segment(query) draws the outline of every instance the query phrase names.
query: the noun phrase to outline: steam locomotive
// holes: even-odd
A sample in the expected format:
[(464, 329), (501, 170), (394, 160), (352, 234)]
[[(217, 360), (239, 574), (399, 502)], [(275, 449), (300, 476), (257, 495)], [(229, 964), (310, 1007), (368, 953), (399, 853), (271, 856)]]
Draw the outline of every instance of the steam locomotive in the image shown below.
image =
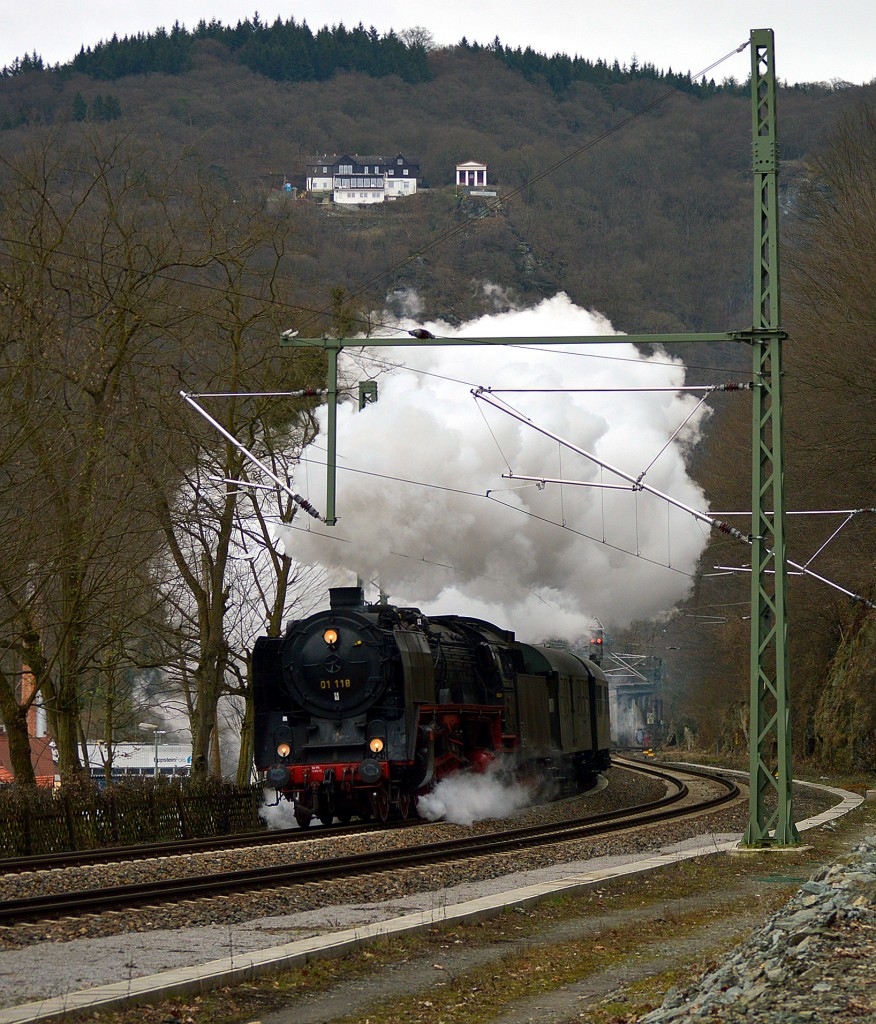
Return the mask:
[(458, 771), (485, 772), (491, 765), (512, 767), (515, 774), (534, 779), (548, 777), (561, 786), (579, 789), (609, 764), (609, 726), (607, 679), (598, 666), (565, 650), (522, 643), (511, 633), (479, 619), (457, 616), (426, 616), (418, 609), (366, 603), (360, 587), (332, 588), (329, 609), (289, 623), (283, 637), (258, 637), (253, 652), (255, 759), (257, 768), (279, 796), (294, 802), (295, 819), (306, 828), (314, 817), (326, 824), (358, 817), (386, 821), (391, 814), (405, 819), (416, 812), (417, 797), (442, 779)]

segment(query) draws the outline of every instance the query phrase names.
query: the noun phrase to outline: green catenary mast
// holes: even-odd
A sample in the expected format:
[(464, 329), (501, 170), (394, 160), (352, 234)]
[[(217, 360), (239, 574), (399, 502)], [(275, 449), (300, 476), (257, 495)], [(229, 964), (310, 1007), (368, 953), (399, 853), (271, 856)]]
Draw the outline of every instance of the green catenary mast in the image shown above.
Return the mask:
[(782, 344), (778, 234), (776, 92), (773, 31), (765, 29), (751, 32), (754, 200), (753, 379), (758, 386), (753, 391), (752, 471), (752, 522), (750, 726), (750, 814), (744, 842), (749, 845), (789, 845), (800, 841), (792, 816), (786, 541), (784, 487)]

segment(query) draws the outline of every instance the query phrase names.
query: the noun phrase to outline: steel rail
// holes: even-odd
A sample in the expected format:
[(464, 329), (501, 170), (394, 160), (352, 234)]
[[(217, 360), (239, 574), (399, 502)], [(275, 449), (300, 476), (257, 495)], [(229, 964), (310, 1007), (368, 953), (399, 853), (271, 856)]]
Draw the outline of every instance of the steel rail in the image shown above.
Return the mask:
[(690, 793), (685, 783), (651, 766), (628, 762), (618, 766), (664, 778), (673, 784), (674, 791), (659, 799), (635, 806), (545, 826), (531, 826), (400, 849), (327, 858), (317, 861), (235, 870), (229, 872), (5, 901), (0, 902), (0, 924), (5, 925), (156, 903), (212, 896), (268, 886), (279, 888), (342, 877), (372, 874), (506, 852), (533, 846), (561, 843), (647, 825), (716, 807), (737, 797), (739, 790), (734, 782), (689, 769), (674, 769), (678, 774), (705, 777), (722, 787), (723, 793), (694, 805), (676, 806)]
[(309, 829), (294, 828), (278, 830), (263, 830), (218, 836), (166, 841), (158, 843), (123, 845), (76, 851), (65, 851), (0, 859), (0, 875), (137, 860), (227, 849), (266, 846), (330, 836), (335, 837), (346, 834), (356, 834), (422, 824), (418, 819), (380, 823), (374, 821)]
[[(423, 819), (413, 817), (407, 820), (392, 819), (385, 823), (374, 821), (320, 826), (303, 829), (298, 827), (273, 831), (262, 830), (209, 837), (197, 837), (153, 843), (120, 845), (83, 850), (65, 851), (0, 858), (0, 875), (157, 858), (194, 853), (273, 845), (327, 837), (336, 838), (343, 834), (357, 834), (425, 825)], [(615, 758), (615, 765), (621, 763)]]

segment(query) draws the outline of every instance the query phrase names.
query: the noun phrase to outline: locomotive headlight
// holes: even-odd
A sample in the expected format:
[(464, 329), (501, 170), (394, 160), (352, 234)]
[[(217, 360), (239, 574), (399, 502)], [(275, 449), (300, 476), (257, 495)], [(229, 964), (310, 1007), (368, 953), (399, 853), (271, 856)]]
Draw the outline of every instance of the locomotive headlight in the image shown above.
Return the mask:
[(377, 756), (384, 752), (386, 744), (387, 728), (386, 722), (381, 719), (373, 719), (368, 725), (365, 739), (370, 753)]
[(277, 755), (282, 758), (288, 757), (291, 751), (290, 744), (284, 742), (279, 744), (277, 748)]
[(324, 642), (328, 645), (333, 645), (337, 643), (338, 639), (338, 632), (333, 628), (329, 628), (324, 631), (323, 636)]

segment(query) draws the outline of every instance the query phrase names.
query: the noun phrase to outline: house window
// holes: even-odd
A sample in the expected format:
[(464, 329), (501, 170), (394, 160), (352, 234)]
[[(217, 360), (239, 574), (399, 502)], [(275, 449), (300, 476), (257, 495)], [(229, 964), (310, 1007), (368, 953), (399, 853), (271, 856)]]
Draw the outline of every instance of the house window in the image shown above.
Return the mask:
[(403, 175), (407, 176), (409, 173), (408, 169), (404, 169), (403, 171)]
[(403, 164), (403, 160), (401, 157), (397, 159), (397, 165), (401, 166)]
[(345, 164), (339, 166), (339, 174), (352, 174), (353, 169), (352, 164)]

